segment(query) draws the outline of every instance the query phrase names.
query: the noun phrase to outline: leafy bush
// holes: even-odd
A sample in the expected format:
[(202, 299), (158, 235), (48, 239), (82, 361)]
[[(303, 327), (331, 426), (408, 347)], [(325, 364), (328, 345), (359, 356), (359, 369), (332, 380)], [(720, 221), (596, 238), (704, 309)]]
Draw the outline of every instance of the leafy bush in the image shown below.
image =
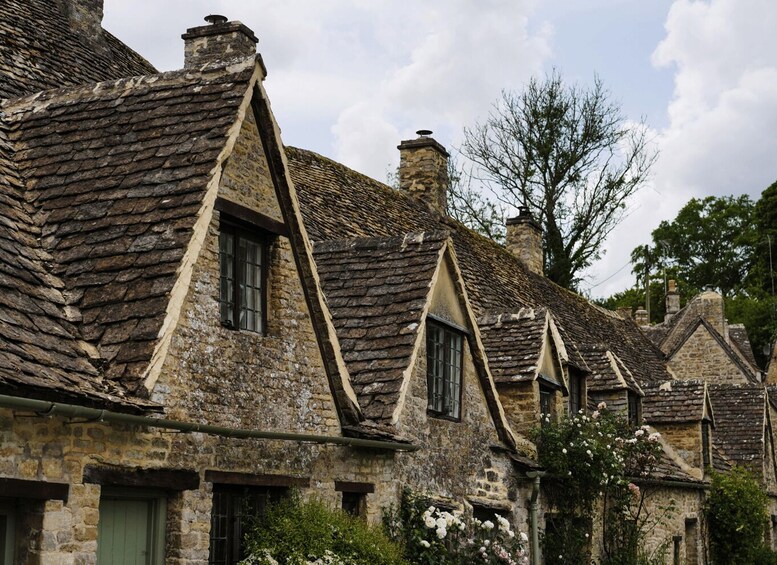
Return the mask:
[(528, 553), (524, 546), (528, 540), (525, 533), (515, 534), (506, 518), (495, 515), (494, 520), (481, 521), (459, 511), (450, 512), (435, 507), (428, 498), (412, 494), (409, 490), (404, 490), (398, 509), (389, 509), (384, 514), (384, 524), (387, 532), (391, 538), (402, 544), (405, 558), (413, 564), (426, 565), (469, 565), (476, 563), (487, 565), (528, 565)]
[(543, 425), (535, 429), (532, 436), (537, 445), (539, 462), (547, 471), (543, 492), (552, 510), (547, 516), (548, 531), (542, 540), (547, 563), (590, 564), (592, 522), (597, 504), (602, 503), (602, 531), (601, 564), (606, 565), (629, 565), (649, 562), (654, 557), (645, 552), (644, 543), (647, 532), (671, 512), (671, 505), (660, 509), (660, 515), (650, 515), (644, 503), (646, 492), (630, 480), (650, 477), (662, 451), (659, 434), (650, 432), (646, 426), (635, 429), (621, 416), (608, 410), (604, 402), (589, 416), (582, 413), (553, 423), (548, 416)]
[(768, 522), (767, 503), (767, 496), (753, 475), (741, 467), (735, 467), (726, 474), (714, 473), (708, 498), (705, 504), (705, 514), (709, 533), (710, 557), (715, 565), (750, 565), (754, 563), (774, 563), (773, 555), (769, 556), (770, 552), (764, 545), (764, 533)]
[(302, 565), (309, 563), (320, 565), (407, 565), (403, 559), (398, 545), (388, 540), (379, 527), (374, 527), (339, 510), (333, 510), (317, 500), (303, 501), (296, 495), (269, 506), (265, 515), (259, 518), (247, 536), (246, 541), (250, 556), (240, 563), (244, 565)]

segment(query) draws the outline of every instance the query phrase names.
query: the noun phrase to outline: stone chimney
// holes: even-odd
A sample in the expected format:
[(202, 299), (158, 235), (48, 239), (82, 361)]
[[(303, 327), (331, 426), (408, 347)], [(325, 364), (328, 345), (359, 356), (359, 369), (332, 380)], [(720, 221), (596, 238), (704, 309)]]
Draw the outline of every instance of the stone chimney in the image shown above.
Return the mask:
[(185, 53), (184, 68), (198, 68), (208, 63), (255, 55), (258, 40), (253, 31), (239, 21), (228, 22), (226, 17), (218, 15), (209, 15), (205, 19), (210, 25), (201, 26), (188, 29), (182, 37), (185, 41)]
[(722, 295), (715, 291), (713, 287), (708, 285), (699, 296), (700, 304), (700, 315), (726, 339), (728, 338), (727, 333), (727, 326), (724, 311), (724, 301)]
[(506, 248), (531, 271), (539, 275), (544, 275), (544, 265), (543, 230), (526, 207), (522, 206), (519, 210), (519, 216), (506, 219)]
[(668, 288), (665, 299), (665, 322), (668, 322), (680, 309), (680, 297), (676, 287), (676, 280), (668, 280)]
[(635, 321), (638, 326), (646, 326), (650, 325), (650, 323), (647, 310), (643, 307), (640, 307), (635, 313)]
[(103, 32), (102, 27), (102, 23), (104, 12), (103, 0), (69, 0), (66, 4), (71, 29), (93, 41), (102, 39)]
[(417, 139), (402, 141), (398, 148), (400, 152), (399, 179), (399, 189), (409, 192), (411, 196), (426, 203), (431, 207), (442, 214), (446, 214), (447, 206), (447, 192), (449, 187), (448, 166), (449, 154), (441, 144), (431, 137), (432, 132), (428, 130), (419, 130)]
[(632, 312), (632, 308), (627, 306), (625, 307), (618, 307), (616, 310), (618, 316), (625, 320), (633, 320)]

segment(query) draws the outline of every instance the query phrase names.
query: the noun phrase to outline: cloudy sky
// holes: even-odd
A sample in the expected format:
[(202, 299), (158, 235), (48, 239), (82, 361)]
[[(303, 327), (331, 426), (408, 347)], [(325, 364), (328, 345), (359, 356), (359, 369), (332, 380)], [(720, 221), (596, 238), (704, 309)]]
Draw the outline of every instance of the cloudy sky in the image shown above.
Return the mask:
[(528, 78), (557, 68), (568, 81), (590, 84), (596, 72), (631, 120), (647, 119), (660, 152), (652, 180), (632, 201), (629, 216), (608, 240), (605, 257), (589, 270), (584, 287), (594, 296), (606, 296), (633, 284), (627, 257), (634, 246), (648, 242), (650, 232), (662, 219), (671, 219), (690, 197), (747, 193), (755, 198), (777, 177), (777, 21), (777, 3), (773, 0), (267, 0), (105, 0), (104, 26), (164, 71), (183, 66), (183, 31), (203, 23), (202, 17), (213, 12), (241, 21), (255, 31), (269, 74), (265, 84), (286, 143), (314, 150), (382, 181), (399, 160), (396, 145), (419, 129), (432, 129), (436, 139), (454, 151), (461, 143), (463, 127), (483, 118), (502, 89), (520, 89)]

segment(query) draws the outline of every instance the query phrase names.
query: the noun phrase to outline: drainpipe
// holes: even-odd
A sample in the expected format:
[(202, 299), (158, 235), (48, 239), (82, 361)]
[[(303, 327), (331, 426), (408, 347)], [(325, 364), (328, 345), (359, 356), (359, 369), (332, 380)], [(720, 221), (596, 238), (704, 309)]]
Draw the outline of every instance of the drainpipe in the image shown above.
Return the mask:
[(541, 561), (540, 548), (539, 544), (538, 511), (539, 508), (538, 499), (540, 491), (540, 480), (546, 473), (542, 471), (532, 471), (526, 473), (527, 478), (533, 479), (532, 493), (530, 500), (530, 526), (531, 534), (530, 538), (531, 546), (531, 565), (540, 565)]
[(251, 438), (292, 441), (304, 443), (331, 444), (396, 451), (415, 451), (421, 448), (416, 445), (406, 443), (337, 436), (266, 431), (251, 429), (241, 429), (158, 418), (140, 415), (135, 415), (62, 403), (45, 401), (5, 395), (0, 395), (0, 407), (16, 410), (32, 411), (41, 416), (61, 416), (71, 418), (83, 418), (87, 421), (129, 424), (173, 430), (188, 433), (197, 433), (242, 439)]

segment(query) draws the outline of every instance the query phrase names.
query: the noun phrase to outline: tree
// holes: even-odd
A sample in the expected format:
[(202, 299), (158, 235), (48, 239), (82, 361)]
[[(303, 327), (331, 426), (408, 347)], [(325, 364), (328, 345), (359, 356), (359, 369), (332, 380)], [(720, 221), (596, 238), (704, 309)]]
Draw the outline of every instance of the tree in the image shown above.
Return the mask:
[(598, 77), (590, 89), (566, 85), (555, 71), (542, 81), (533, 78), (522, 93), (503, 92), (486, 121), (464, 131), (463, 153), (479, 167), (479, 179), (491, 187), (497, 199), (510, 208), (526, 206), (544, 228), (546, 275), (562, 286), (573, 288), (579, 280), (579, 272), (601, 256), (603, 241), (624, 216), (627, 201), (645, 181), (656, 156), (650, 145), (644, 124), (633, 125), (626, 121), (618, 104), (613, 102)]
[(671, 267), (686, 284), (697, 289), (710, 285), (718, 289), (724, 296), (729, 297), (744, 290), (755, 233), (753, 226), (754, 204), (746, 194), (738, 197), (728, 196), (699, 199), (693, 198), (681, 210), (672, 222), (662, 221), (652, 233), (653, 246), (639, 246), (632, 251), (632, 270), (638, 277), (643, 277), (648, 269), (655, 275)]
[(490, 200), (472, 186), (472, 172), (459, 166), (455, 159), (451, 158), (448, 163), (449, 185), (447, 203), (447, 214), (477, 232), (499, 243), (504, 243), (505, 233), (505, 210), (496, 203)]

